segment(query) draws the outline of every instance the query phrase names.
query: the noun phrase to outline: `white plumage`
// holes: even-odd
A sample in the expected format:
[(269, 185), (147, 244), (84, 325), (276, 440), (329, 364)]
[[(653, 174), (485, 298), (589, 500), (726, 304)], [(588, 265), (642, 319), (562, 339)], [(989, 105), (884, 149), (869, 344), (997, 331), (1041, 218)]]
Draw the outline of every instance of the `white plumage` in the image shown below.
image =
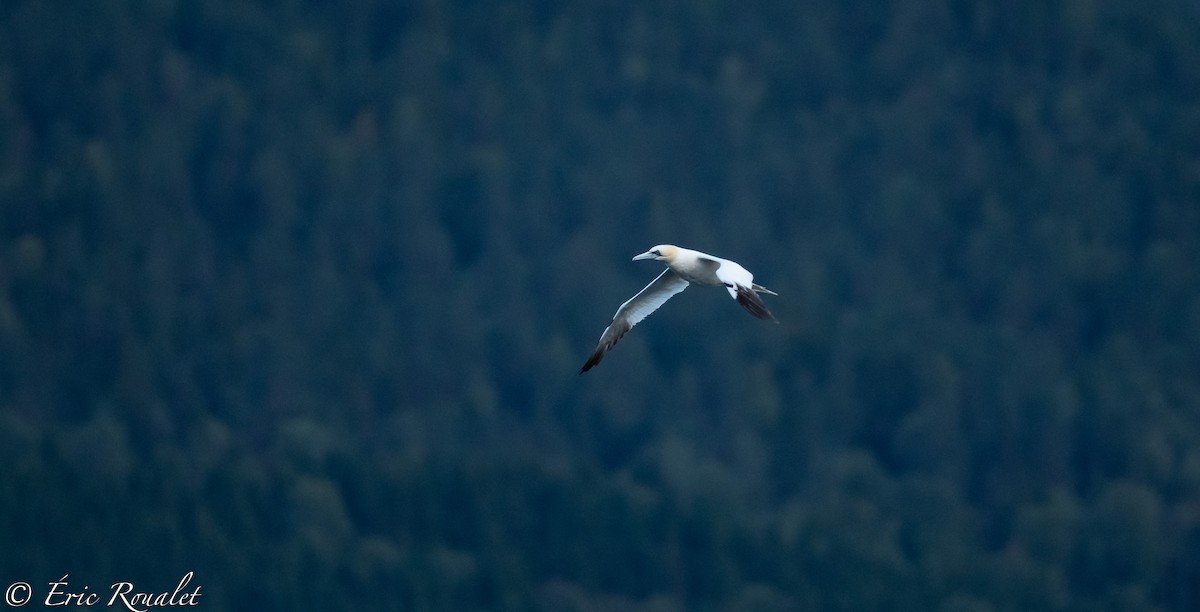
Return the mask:
[(724, 286), (732, 297), (752, 315), (758, 318), (776, 321), (756, 293), (777, 294), (753, 282), (753, 274), (735, 262), (693, 250), (669, 245), (659, 245), (635, 257), (634, 261), (652, 259), (665, 262), (668, 268), (641, 291), (619, 307), (610, 325), (605, 329), (595, 350), (579, 371), (584, 373), (600, 362), (604, 355), (634, 326), (676, 294), (684, 290), (690, 284), (706, 286)]

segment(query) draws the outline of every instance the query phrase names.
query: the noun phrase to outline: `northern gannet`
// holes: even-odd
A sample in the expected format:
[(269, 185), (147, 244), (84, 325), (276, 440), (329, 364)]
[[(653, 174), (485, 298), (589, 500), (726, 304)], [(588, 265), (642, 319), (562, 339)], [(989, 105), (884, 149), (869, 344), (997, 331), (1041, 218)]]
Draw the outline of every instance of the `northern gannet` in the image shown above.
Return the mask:
[(738, 263), (693, 250), (670, 245), (658, 245), (646, 252), (633, 257), (634, 261), (651, 259), (665, 262), (668, 268), (637, 294), (619, 307), (610, 325), (605, 329), (595, 350), (582, 367), (580, 373), (586, 372), (600, 362), (606, 353), (634, 326), (676, 294), (684, 290), (690, 284), (705, 286), (724, 286), (732, 297), (754, 317), (778, 322), (756, 293), (778, 294), (753, 282), (753, 275)]

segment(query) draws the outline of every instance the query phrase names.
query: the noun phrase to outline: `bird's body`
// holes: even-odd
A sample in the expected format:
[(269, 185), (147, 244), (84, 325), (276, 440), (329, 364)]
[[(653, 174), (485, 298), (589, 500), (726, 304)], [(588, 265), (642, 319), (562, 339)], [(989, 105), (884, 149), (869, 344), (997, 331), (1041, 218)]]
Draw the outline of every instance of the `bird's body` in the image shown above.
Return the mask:
[(756, 293), (777, 294), (753, 282), (753, 275), (743, 267), (735, 262), (693, 250), (669, 245), (660, 245), (632, 259), (637, 260), (652, 259), (666, 262), (667, 268), (657, 278), (617, 310), (612, 323), (605, 330), (596, 349), (581, 369), (580, 373), (585, 372), (597, 364), (625, 333), (668, 300), (691, 284), (703, 286), (724, 286), (732, 297), (752, 315), (761, 319), (776, 321)]

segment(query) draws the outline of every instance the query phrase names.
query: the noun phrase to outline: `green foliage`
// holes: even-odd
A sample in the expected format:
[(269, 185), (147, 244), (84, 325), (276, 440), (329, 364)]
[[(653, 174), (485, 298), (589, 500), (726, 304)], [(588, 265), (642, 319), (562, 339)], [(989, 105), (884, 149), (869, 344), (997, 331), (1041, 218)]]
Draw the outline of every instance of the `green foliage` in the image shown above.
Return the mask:
[[(494, 3), (23, 1), (0, 6), (0, 498), (0, 585), (26, 579), (38, 589), (66, 573), (93, 586), (123, 580), (168, 590), (189, 570), (214, 609), (576, 610), (1194, 610), (1200, 603), (1200, 378), (1200, 105), (1200, 13), (1193, 2), (792, 2)], [(657, 273), (627, 258), (666, 240), (739, 259), (781, 295), (771, 303), (783, 325), (757, 325), (714, 291), (685, 292), (632, 332), (600, 367), (580, 378), (575, 372), (617, 305)]]

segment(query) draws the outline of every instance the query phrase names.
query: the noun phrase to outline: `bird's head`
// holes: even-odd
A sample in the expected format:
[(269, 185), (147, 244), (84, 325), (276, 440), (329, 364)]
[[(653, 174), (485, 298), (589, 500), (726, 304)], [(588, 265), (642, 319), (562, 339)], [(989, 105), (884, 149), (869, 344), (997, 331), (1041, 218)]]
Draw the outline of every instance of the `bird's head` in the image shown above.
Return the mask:
[(648, 251), (634, 257), (633, 260), (646, 260), (650, 259), (662, 261), (669, 263), (674, 259), (678, 251), (678, 247), (671, 245), (657, 245)]

